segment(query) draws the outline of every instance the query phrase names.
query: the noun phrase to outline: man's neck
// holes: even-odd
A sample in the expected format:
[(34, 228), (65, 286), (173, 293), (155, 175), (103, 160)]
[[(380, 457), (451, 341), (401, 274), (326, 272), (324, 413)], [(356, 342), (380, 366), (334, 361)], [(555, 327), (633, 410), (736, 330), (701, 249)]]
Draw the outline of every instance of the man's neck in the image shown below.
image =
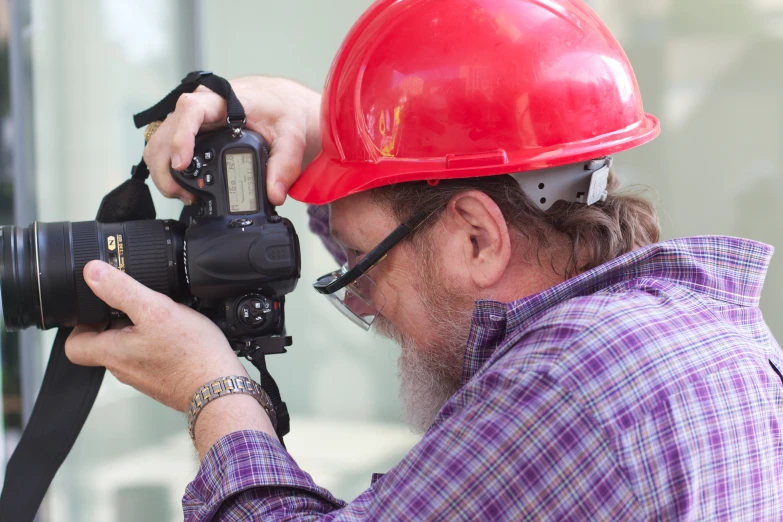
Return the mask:
[[(512, 256), (513, 260), (499, 282), (486, 292), (482, 298), (506, 303), (515, 301), (540, 292), (566, 281), (565, 273), (568, 260), (567, 250), (563, 247), (540, 252), (537, 260), (535, 254), (526, 255), (521, 253)], [(522, 250), (520, 241), (515, 252)]]

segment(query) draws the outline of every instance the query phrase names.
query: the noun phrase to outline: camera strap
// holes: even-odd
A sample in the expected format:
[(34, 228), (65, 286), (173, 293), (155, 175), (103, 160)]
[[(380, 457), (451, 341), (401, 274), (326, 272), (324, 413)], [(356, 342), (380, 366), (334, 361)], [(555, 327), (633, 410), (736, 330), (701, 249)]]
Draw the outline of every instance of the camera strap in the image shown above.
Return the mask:
[(206, 71), (193, 71), (182, 80), (180, 85), (173, 90), (165, 97), (151, 108), (134, 115), (134, 123), (137, 128), (143, 127), (154, 121), (162, 121), (174, 110), (181, 95), (194, 92), (200, 85), (208, 88), (225, 99), (227, 103), (227, 121), (230, 126), (243, 126), (245, 121), (245, 110), (236, 96), (229, 82), (223, 78)]
[(275, 410), (277, 422), (277, 426), (276, 433), (283, 447), (285, 447), (283, 436), (290, 432), (290, 417), (286, 403), (282, 401), (279, 389), (275, 381), (269, 372), (267, 368), (265, 355), (261, 350), (257, 350), (255, 354), (246, 357), (259, 371), (261, 384), (262, 388), (269, 398), (271, 403)]
[[(60, 328), (55, 339), (39, 393), (28, 421), (17, 446), (7, 465), (3, 489), (0, 495), (0, 522), (29, 522), (34, 519), (43, 498), (54, 476), (71, 449), (83, 426), (98, 394), (105, 372), (105, 368), (80, 366), (70, 362), (65, 353), (65, 343), (71, 332), (72, 328)], [(105, 223), (133, 220), (155, 219), (155, 209), (148, 186), (142, 180), (132, 177), (103, 198), (96, 220)], [(147, 170), (143, 162), (132, 172)]]

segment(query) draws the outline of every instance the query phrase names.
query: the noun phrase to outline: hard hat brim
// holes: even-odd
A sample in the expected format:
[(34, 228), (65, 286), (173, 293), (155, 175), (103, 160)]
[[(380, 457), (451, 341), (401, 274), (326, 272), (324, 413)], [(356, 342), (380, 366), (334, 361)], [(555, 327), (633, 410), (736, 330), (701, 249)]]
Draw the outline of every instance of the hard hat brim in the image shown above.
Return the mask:
[(299, 201), (310, 204), (322, 205), (359, 192), (391, 184), (415, 181), (476, 177), (524, 172), (560, 166), (612, 155), (650, 142), (660, 134), (660, 121), (652, 114), (645, 114), (644, 119), (630, 127), (611, 134), (592, 139), (551, 148), (543, 148), (515, 157), (509, 156), (503, 151), (493, 151), (484, 155), (464, 156), (456, 155), (446, 158), (413, 160), (409, 159), (383, 158), (377, 161), (362, 162), (337, 160), (323, 153), (319, 154), (290, 189), (290, 196)]

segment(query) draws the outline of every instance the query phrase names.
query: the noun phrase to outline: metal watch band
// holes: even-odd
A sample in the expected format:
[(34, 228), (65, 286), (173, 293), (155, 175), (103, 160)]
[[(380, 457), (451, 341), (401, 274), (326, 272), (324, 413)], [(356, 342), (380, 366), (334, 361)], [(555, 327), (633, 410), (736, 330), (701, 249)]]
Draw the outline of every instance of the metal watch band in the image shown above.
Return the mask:
[(233, 394), (248, 394), (254, 397), (267, 413), (275, 430), (277, 430), (277, 424), (276, 413), (267, 394), (263, 390), (260, 385), (248, 377), (240, 376), (228, 376), (206, 383), (193, 396), (187, 414), (189, 434), (195, 443), (195, 433), (194, 429), (197, 418), (207, 404), (221, 397)]

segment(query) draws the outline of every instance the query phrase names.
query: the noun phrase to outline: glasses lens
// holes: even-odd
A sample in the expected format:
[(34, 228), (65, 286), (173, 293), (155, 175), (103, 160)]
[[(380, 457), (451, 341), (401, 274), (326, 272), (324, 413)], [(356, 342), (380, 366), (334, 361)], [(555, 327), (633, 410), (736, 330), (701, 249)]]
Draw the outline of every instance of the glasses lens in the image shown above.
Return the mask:
[[(326, 295), (330, 302), (355, 324), (365, 330), (369, 330), (375, 319), (381, 312), (386, 303), (386, 299), (369, 276), (365, 274), (343, 288), (333, 293)], [(343, 269), (323, 277), (317, 281), (316, 285), (326, 285), (343, 275), (347, 269), (345, 265)]]

